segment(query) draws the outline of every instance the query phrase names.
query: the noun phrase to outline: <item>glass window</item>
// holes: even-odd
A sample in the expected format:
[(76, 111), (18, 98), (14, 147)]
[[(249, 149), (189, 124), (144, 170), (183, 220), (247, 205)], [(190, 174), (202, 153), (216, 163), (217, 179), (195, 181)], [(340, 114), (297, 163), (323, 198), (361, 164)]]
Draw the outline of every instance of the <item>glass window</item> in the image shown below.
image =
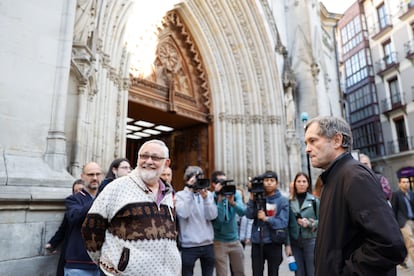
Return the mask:
[(391, 102), (393, 106), (397, 104), (401, 104), (401, 101), (400, 92), (398, 80), (397, 78), (394, 78), (388, 81), (388, 82), (390, 94)]
[(377, 7), (378, 23), (379, 23), (380, 31), (389, 25), (388, 19), (388, 15), (387, 17), (385, 6), (383, 2), (381, 5)]
[(399, 152), (408, 150), (408, 142), (406, 132), (404, 117), (399, 117), (401, 118), (394, 119), (394, 123), (397, 137), (397, 141), (399, 148)]
[(392, 63), (393, 62), (392, 53), (391, 41), (386, 41), (388, 42), (383, 43), (382, 48), (383, 46), (383, 51), (384, 57), (383, 59), (386, 65), (388, 65)]

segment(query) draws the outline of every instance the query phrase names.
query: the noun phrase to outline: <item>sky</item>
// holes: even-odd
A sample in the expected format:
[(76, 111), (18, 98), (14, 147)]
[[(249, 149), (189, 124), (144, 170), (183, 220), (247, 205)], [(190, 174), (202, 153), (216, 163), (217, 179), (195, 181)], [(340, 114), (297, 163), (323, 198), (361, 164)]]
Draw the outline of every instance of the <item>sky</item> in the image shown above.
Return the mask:
[(329, 12), (338, 13), (344, 13), (346, 10), (348, 8), (354, 3), (358, 0), (318, 0), (323, 3)]

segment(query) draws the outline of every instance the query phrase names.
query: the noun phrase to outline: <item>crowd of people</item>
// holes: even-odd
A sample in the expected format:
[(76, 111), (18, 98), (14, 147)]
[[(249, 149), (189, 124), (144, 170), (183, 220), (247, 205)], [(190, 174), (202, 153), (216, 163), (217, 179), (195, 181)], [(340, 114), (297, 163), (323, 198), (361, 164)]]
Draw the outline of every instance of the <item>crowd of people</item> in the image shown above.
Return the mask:
[[(396, 275), (396, 265), (405, 267), (408, 255), (414, 262), (414, 194), (410, 188), (410, 179), (399, 178), (399, 190), (391, 193), (390, 186), (386, 178), (372, 170), (368, 156), (364, 155), (358, 161), (351, 155), (352, 137), (349, 125), (341, 118), (327, 116), (311, 119), (305, 127), (306, 152), (313, 167), (324, 170), (316, 182), (314, 192), (308, 174), (299, 171), (291, 183), (289, 197), (284, 196), (279, 189), (278, 174), (270, 170), (250, 180), (248, 184), (248, 195), (221, 171), (214, 171), (210, 178), (205, 178), (203, 170), (200, 166), (188, 166), (183, 174), (184, 190), (176, 191), (172, 185), (169, 150), (162, 140), (149, 140), (139, 148), (136, 168), (132, 169), (129, 160), (125, 158), (115, 159), (109, 167), (105, 179), (99, 163), (91, 162), (84, 166), (80, 178), (73, 184), (73, 194), (66, 198), (66, 211), (61, 226), (45, 247), (52, 253), (57, 253), (60, 244), (60, 259), (56, 275), (180, 275), (184, 276), (193, 275), (195, 264), (199, 260), (203, 276), (251, 275), (262, 276), (266, 268), (268, 276), (279, 275), (279, 267), (282, 262), (284, 253), (295, 264), (289, 267), (295, 275)], [(245, 245), (251, 245), (251, 272), (245, 271)]]

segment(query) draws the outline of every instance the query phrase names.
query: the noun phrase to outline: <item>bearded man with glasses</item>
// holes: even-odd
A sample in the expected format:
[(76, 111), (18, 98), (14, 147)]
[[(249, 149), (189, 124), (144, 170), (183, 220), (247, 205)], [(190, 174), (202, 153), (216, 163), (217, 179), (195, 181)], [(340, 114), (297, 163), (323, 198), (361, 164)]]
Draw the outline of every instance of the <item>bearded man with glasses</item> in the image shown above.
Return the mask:
[(170, 165), (169, 151), (165, 143), (159, 140), (151, 140), (144, 143), (138, 151), (137, 167), (128, 176), (116, 179), (102, 191), (96, 199), (87, 215), (82, 227), (82, 234), (89, 254), (94, 262), (98, 264), (103, 272), (107, 275), (179, 275), (181, 266), (180, 256), (176, 243), (177, 230), (175, 220), (176, 219), (173, 199), (172, 186), (160, 180), (160, 176), (166, 166)]

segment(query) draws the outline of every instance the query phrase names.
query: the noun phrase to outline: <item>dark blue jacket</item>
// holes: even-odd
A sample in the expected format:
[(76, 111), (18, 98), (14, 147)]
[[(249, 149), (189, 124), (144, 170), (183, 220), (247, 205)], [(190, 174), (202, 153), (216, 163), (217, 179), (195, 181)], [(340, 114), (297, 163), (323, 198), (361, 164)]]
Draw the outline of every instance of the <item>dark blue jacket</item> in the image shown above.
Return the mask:
[(288, 199), (281, 194), (277, 189), (274, 195), (265, 197), (266, 203), (276, 204), (276, 214), (265, 222), (257, 219), (257, 213), (258, 211), (253, 200), (249, 200), (247, 204), (246, 217), (254, 220), (252, 227), (251, 238), (251, 243), (261, 244), (259, 243), (267, 244), (272, 243), (270, 235), (270, 229), (285, 229), (288, 227), (289, 211), (289, 204)]
[(64, 275), (65, 255), (69, 226), (68, 228), (68, 223), (67, 219), (65, 215), (59, 227), (54, 236), (50, 239), (48, 243), (52, 245), (52, 251), (55, 250), (60, 244), (60, 254), (57, 269), (56, 275), (58, 276), (62, 276)]
[(82, 191), (74, 195), (68, 197), (65, 202), (66, 204), (66, 211), (65, 215), (68, 223), (68, 238), (65, 259), (66, 263), (65, 267), (70, 268), (75, 268), (89, 270), (98, 269), (97, 265), (92, 261), (87, 253), (81, 231), (82, 225), (87, 213), (92, 205), (94, 198), (83, 188)]

